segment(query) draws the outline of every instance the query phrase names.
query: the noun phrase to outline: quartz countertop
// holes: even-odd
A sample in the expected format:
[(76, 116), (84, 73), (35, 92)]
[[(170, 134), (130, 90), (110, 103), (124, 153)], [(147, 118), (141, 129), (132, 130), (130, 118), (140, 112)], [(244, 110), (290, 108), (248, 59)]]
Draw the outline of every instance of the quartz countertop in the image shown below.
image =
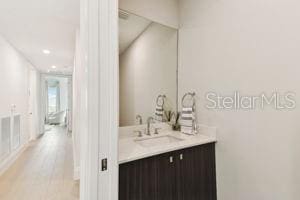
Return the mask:
[[(161, 129), (158, 135), (152, 134), (151, 136), (143, 135), (143, 137), (137, 137), (133, 130), (143, 130), (144, 128), (143, 126), (139, 126), (126, 128), (120, 128), (119, 139), (119, 164), (121, 164), (141, 159), (161, 154), (191, 147), (210, 143), (217, 142), (216, 137), (216, 127), (210, 127), (203, 125), (198, 125), (198, 134), (192, 135), (187, 135), (182, 133), (178, 131), (172, 131), (166, 124), (161, 124), (162, 131)], [(179, 139), (179, 141), (158, 145), (150, 146), (146, 147), (139, 144), (136, 140), (146, 139), (160, 137), (164, 136), (171, 136)]]

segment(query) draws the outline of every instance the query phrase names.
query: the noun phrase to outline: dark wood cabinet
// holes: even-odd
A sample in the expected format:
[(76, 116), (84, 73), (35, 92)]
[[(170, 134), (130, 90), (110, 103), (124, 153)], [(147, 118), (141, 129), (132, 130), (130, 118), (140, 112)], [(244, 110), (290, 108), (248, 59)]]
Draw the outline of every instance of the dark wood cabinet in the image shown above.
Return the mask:
[(175, 157), (173, 153), (167, 153), (165, 154), (159, 155), (156, 157), (157, 167), (156, 171), (157, 179), (156, 186), (157, 184), (157, 195), (155, 200), (172, 200), (177, 199), (177, 187), (175, 183), (176, 183), (177, 179), (177, 170)]
[(215, 147), (213, 143), (203, 145), (167, 153), (119, 165), (119, 200), (217, 200), (216, 189), (215, 154)]
[(179, 194), (179, 198), (177, 199), (184, 200), (216, 200), (216, 183), (215, 160), (215, 150), (214, 145), (205, 145), (197, 147), (186, 149), (180, 152), (181, 159), (178, 165), (179, 171), (179, 181), (180, 185), (178, 186)]
[(155, 157), (148, 158), (127, 163), (120, 166), (119, 181), (119, 199), (126, 200), (152, 200), (156, 199), (157, 193), (157, 171), (156, 173), (157, 167), (157, 163)]

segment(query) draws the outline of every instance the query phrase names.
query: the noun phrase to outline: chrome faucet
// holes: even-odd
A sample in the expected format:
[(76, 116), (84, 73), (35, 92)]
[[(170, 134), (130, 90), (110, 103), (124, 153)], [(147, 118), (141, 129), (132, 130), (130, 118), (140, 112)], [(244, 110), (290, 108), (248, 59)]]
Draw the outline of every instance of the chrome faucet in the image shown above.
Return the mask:
[(143, 120), (142, 121), (142, 116), (140, 115), (136, 115), (136, 120), (137, 120), (139, 125), (141, 125)]
[(149, 117), (147, 120), (147, 126), (146, 135), (151, 135), (150, 129), (151, 127), (150, 128), (151, 123), (153, 123), (154, 118), (153, 117)]

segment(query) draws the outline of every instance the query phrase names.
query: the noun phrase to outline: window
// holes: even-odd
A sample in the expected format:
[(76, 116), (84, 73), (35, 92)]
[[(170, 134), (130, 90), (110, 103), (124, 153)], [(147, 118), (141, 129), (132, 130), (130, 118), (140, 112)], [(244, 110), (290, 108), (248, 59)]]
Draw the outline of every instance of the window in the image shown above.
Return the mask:
[(49, 86), (48, 89), (48, 113), (51, 114), (49, 113), (54, 113), (58, 111), (58, 87), (56, 86), (52, 87), (54, 86)]

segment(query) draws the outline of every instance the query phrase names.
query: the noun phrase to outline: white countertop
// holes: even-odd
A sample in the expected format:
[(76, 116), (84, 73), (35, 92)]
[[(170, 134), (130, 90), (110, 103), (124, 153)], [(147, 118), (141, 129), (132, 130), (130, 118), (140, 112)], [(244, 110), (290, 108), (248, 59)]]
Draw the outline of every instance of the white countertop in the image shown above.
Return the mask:
[(160, 137), (169, 135), (182, 140), (174, 142), (156, 146), (146, 147), (139, 144), (134, 140), (141, 139), (141, 138), (136, 136), (136, 133), (133, 133), (133, 130), (141, 130), (142, 126), (136, 126), (135, 129), (133, 127), (125, 128), (120, 128), (119, 145), (119, 164), (121, 164), (132, 161), (149, 157), (156, 155), (178, 150), (209, 143), (216, 142), (216, 128), (203, 125), (199, 125), (198, 134), (190, 136), (177, 131), (173, 131), (165, 125), (161, 124), (162, 128), (163, 127), (159, 134), (160, 135), (153, 135), (149, 136), (143, 135), (142, 139), (154, 137)]

